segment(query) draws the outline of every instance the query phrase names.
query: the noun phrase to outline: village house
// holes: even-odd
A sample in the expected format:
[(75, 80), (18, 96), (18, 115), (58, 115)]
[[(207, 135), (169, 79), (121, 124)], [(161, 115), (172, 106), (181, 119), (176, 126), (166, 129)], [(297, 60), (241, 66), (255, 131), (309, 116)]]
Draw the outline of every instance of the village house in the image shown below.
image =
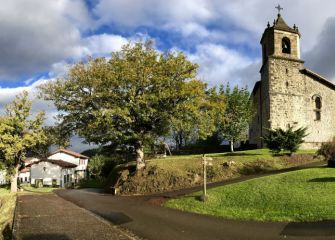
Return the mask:
[(50, 160), (60, 160), (71, 163), (76, 165), (75, 169), (74, 170), (75, 177), (73, 178), (77, 181), (79, 181), (79, 180), (87, 177), (87, 169), (88, 161), (89, 157), (83, 155), (69, 150), (64, 149), (60, 149), (50, 154), (51, 155), (47, 158)]
[(30, 169), (31, 185), (38, 185), (43, 186), (64, 187), (72, 185), (74, 183), (75, 171), (74, 169), (78, 166), (72, 163), (60, 160), (53, 160), (45, 159), (31, 164)]
[(87, 177), (87, 173), (88, 157), (78, 153), (68, 150), (60, 149), (50, 154), (51, 155), (46, 159), (27, 159), (26, 162), (25, 168), (21, 170), (19, 177), (20, 183), (29, 182), (34, 185), (41, 183), (41, 185), (50, 186), (58, 186), (63, 187), (74, 184), (78, 183), (82, 179)]
[(0, 185), (3, 185), (7, 183), (6, 178), (6, 171), (5, 170), (1, 170), (0, 173)]
[(37, 158), (31, 157), (24, 160), (24, 168), (20, 170), (18, 177), (20, 183), (29, 183), (30, 181), (30, 169), (29, 165), (30, 165), (34, 162), (36, 162), (40, 160)]

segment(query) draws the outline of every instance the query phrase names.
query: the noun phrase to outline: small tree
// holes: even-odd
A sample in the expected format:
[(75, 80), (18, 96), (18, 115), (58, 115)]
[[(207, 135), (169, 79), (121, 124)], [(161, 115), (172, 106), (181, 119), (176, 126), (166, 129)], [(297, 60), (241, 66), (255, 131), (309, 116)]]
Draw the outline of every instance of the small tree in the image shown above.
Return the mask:
[(306, 132), (308, 128), (298, 128), (297, 130), (293, 130), (293, 127), (289, 127), (286, 131), (280, 128), (274, 129), (268, 129), (267, 128), (268, 132), (267, 136), (263, 137), (264, 141), (267, 145), (267, 146), (274, 154), (278, 154), (283, 150), (287, 151), (291, 154), (297, 151), (302, 143), (304, 142), (303, 138), (307, 136)]
[(89, 170), (91, 175), (95, 175), (94, 176), (99, 178), (102, 174), (102, 171), (105, 164), (108, 159), (103, 155), (100, 154), (96, 155), (91, 158), (90, 159), (88, 163), (88, 170)]
[(226, 100), (226, 106), (223, 118), (222, 118), (220, 123), (219, 130), (223, 138), (230, 141), (231, 151), (232, 153), (234, 150), (234, 141), (242, 141), (247, 139), (247, 131), (250, 120), (254, 113), (254, 109), (252, 105), (252, 101), (250, 99), (250, 95), (249, 91), (245, 88), (240, 89), (236, 85), (232, 91), (231, 90), (229, 84), (227, 84), (226, 89), (221, 85), (221, 92), (225, 92), (224, 93)]
[(31, 101), (28, 100), (28, 92), (23, 92), (22, 94), (18, 95), (14, 101), (6, 107), (5, 115), (0, 117), (0, 161), (2, 161), (11, 179), (11, 192), (17, 192), (17, 181), (18, 171), (24, 160), (27, 152), (32, 150), (37, 144), (43, 144), (46, 140), (45, 134), (42, 128), (42, 124), (44, 119), (44, 112), (39, 112), (33, 120), (30, 113), (31, 105)]

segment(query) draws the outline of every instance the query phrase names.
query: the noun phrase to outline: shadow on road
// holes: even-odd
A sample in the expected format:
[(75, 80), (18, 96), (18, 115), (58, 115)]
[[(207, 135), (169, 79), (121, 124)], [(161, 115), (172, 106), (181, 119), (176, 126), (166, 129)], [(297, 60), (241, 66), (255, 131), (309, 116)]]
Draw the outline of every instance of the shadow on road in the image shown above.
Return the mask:
[(99, 215), (104, 218), (107, 219), (113, 223), (113, 224), (118, 225), (119, 225), (131, 222), (134, 220), (130, 218), (130, 217), (125, 214), (121, 212), (112, 212), (104, 213), (96, 212), (92, 211), (97, 215)]
[(301, 223), (293, 222), (286, 225), (280, 235), (285, 236), (322, 236), (335, 236), (335, 221), (327, 220), (325, 221), (315, 222)]
[(70, 240), (70, 239), (67, 235), (61, 234), (31, 234), (23, 237), (22, 240)]

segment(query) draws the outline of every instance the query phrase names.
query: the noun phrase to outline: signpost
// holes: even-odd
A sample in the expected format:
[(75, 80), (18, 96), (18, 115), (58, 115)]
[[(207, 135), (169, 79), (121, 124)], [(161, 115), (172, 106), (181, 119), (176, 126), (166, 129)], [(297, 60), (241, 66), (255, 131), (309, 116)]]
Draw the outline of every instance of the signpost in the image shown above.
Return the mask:
[(204, 153), (202, 158), (203, 172), (203, 194), (200, 199), (202, 199), (200, 200), (204, 202), (206, 201), (208, 197), (207, 196), (207, 168), (206, 170), (207, 165), (210, 166), (212, 166), (212, 161), (213, 159), (209, 157), (206, 157)]

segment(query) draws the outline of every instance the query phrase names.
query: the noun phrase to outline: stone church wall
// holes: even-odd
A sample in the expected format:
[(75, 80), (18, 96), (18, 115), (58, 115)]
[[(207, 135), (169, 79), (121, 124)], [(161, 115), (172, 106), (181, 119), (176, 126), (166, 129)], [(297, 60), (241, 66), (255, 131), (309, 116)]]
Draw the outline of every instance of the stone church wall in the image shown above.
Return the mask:
[[(269, 72), (271, 73), (269, 77), (270, 113), (269, 123), (271, 128), (280, 128), (287, 129), (287, 127), (292, 126), (295, 128), (302, 127), (307, 127), (308, 136), (306, 138), (302, 148), (316, 148), (320, 146), (322, 142), (329, 141), (335, 134), (335, 103), (335, 91), (331, 88), (323, 84), (319, 81), (301, 72), (304, 67), (302, 62), (298, 61), (287, 60), (279, 58), (271, 58), (269, 61)], [(321, 116), (321, 120), (316, 120), (315, 105), (315, 96), (320, 96), (322, 100)]]

